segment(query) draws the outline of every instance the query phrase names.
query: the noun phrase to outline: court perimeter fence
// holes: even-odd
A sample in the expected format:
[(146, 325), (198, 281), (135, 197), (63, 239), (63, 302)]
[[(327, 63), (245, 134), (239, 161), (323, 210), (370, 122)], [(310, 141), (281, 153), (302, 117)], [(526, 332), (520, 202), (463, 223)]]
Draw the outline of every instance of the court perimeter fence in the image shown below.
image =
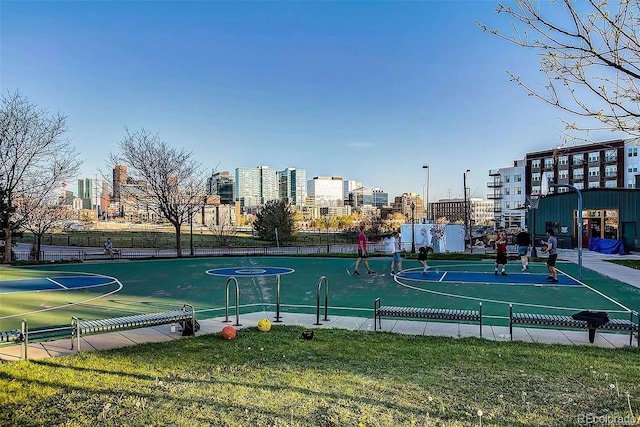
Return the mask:
[[(355, 256), (357, 252), (357, 244), (332, 244), (328, 245), (264, 247), (242, 247), (194, 248), (192, 253), (190, 249), (182, 249), (182, 257), (190, 257), (261, 256), (298, 256), (327, 254), (348, 255)], [(105, 254), (102, 249), (93, 247), (61, 249), (60, 247), (49, 248), (45, 247), (40, 253), (39, 261), (48, 262), (80, 260), (78, 261), (120, 259), (148, 259), (177, 258), (177, 251), (173, 249), (159, 249), (127, 248), (119, 249), (117, 253), (112, 256)], [(28, 249), (22, 250), (15, 247), (13, 251), (15, 261), (32, 261), (36, 259), (36, 255), (33, 250)], [(384, 244), (383, 243), (369, 244), (368, 249), (371, 254), (378, 255), (386, 254)]]

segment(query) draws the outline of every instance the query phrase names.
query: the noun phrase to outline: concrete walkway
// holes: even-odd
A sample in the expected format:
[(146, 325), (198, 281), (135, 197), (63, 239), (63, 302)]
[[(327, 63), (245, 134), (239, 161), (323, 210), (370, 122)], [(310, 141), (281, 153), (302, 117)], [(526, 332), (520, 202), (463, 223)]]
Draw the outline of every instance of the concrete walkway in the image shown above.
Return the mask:
[[(520, 341), (574, 345), (594, 345), (599, 347), (616, 348), (629, 345), (629, 333), (606, 333), (597, 331), (594, 344), (589, 344), (587, 330), (559, 330), (523, 327), (513, 327), (513, 339)], [(159, 326), (83, 337), (81, 341), (81, 350), (86, 351), (119, 348), (147, 342), (163, 342), (183, 338), (178, 327), (174, 333), (170, 324)], [(479, 325), (471, 324), (382, 319), (382, 331), (404, 334), (442, 336), (458, 338), (480, 336)], [(281, 313), (282, 322), (272, 325), (294, 325), (312, 329), (335, 328), (366, 331), (374, 331), (374, 322), (372, 318), (340, 316), (329, 316), (329, 321), (320, 320), (321, 325), (316, 325), (316, 315), (292, 313)], [(640, 255), (606, 255), (584, 250), (582, 254), (583, 267), (640, 288), (640, 271), (608, 262), (607, 259), (640, 259)], [(39, 359), (76, 354), (78, 349), (71, 350), (71, 339), (63, 339), (55, 341), (29, 344), (27, 352), (28, 359)], [(197, 336), (219, 333), (224, 326), (231, 324), (235, 321), (235, 317), (231, 317), (231, 322), (225, 323), (223, 317), (208, 319), (198, 319), (202, 327)], [(489, 340), (506, 341), (511, 339), (508, 327), (484, 325), (482, 331), (482, 337)], [(264, 318), (275, 319), (275, 312), (240, 313), (240, 328), (256, 326), (258, 320)], [(0, 361), (14, 361), (20, 359), (21, 345), (8, 344), (0, 347)], [(578, 263), (578, 250), (559, 250), (559, 259)], [(634, 345), (638, 345), (637, 336), (633, 341)]]
[[(640, 270), (637, 270), (607, 261), (608, 260), (640, 260), (640, 254), (634, 253), (627, 255), (603, 254), (582, 249), (582, 262), (583, 268), (587, 268), (597, 272), (603, 275), (631, 285), (640, 289)], [(578, 264), (579, 253), (577, 249), (567, 250), (569, 249), (558, 249), (558, 259), (569, 261)]]

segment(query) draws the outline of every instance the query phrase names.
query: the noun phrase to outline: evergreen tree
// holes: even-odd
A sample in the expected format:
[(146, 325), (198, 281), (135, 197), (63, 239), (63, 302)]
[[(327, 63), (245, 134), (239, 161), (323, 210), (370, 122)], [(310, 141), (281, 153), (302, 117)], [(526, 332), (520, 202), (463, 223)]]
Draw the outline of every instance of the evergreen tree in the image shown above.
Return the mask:
[(281, 242), (288, 242), (292, 241), (297, 233), (295, 225), (294, 211), (288, 202), (281, 200), (273, 200), (267, 202), (257, 213), (253, 226), (257, 234), (261, 240), (274, 243)]

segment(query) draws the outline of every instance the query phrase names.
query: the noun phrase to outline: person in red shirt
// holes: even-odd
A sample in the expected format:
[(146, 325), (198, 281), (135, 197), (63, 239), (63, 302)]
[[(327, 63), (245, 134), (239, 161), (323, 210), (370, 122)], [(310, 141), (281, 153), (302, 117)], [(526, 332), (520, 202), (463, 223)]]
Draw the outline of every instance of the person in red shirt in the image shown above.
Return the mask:
[(370, 269), (369, 264), (367, 250), (367, 241), (366, 236), (364, 232), (364, 225), (360, 225), (360, 232), (358, 236), (358, 257), (355, 266), (353, 275), (360, 275), (358, 269), (360, 264), (363, 259), (365, 266), (367, 268), (368, 274), (372, 275), (376, 273)]
[(502, 267), (501, 275), (505, 276), (507, 275), (506, 270), (506, 266), (508, 258), (507, 249), (507, 240), (505, 231), (500, 231), (497, 238), (495, 243), (496, 253), (496, 260), (494, 274), (497, 275), (499, 266), (500, 264)]

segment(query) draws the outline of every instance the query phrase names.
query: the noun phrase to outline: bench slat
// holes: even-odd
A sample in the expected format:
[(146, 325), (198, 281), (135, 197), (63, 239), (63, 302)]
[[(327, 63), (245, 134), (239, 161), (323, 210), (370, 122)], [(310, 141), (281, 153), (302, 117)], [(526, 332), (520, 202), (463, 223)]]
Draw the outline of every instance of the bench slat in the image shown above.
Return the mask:
[(539, 314), (521, 313), (515, 313), (510, 311), (510, 329), (513, 324), (523, 325), (544, 326), (562, 328), (585, 329), (590, 330), (590, 342), (593, 342), (594, 335), (595, 330), (605, 330), (630, 332), (630, 346), (633, 342), (633, 332), (638, 333), (639, 329), (638, 323), (623, 319), (611, 319), (606, 323), (595, 328), (590, 326), (585, 320), (577, 320), (570, 316), (562, 315)]
[(409, 318), (428, 319), (452, 321), (475, 322), (480, 322), (480, 336), (482, 336), (482, 317), (480, 311), (472, 310), (448, 309), (442, 309), (418, 307), (386, 306), (379, 305), (379, 298), (374, 303), (374, 314), (375, 318), (374, 323), (377, 329), (378, 323), (381, 322), (381, 317)]

